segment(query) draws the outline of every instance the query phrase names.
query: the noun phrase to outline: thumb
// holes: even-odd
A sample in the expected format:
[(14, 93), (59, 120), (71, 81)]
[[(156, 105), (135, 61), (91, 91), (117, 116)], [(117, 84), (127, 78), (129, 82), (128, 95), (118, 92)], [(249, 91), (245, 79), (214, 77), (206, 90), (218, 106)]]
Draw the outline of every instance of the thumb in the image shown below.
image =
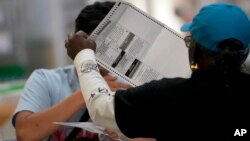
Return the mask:
[(118, 78), (116, 76), (106, 75), (105, 77), (104, 75), (104, 79), (107, 81), (114, 81)]
[(88, 38), (88, 34), (81, 30), (80, 29), (77, 33), (76, 31), (76, 35), (79, 35), (85, 38)]

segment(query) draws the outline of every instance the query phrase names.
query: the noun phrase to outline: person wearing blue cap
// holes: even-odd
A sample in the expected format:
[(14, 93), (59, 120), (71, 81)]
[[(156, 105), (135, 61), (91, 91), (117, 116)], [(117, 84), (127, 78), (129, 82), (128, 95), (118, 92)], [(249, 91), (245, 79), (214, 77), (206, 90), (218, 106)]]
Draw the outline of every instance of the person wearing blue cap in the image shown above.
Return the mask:
[[(250, 118), (248, 112), (250, 109), (249, 89), (250, 75), (241, 72), (241, 66), (247, 56), (249, 51), (250, 35), (250, 22), (246, 15), (238, 6), (227, 3), (215, 3), (210, 5), (204, 6), (194, 18), (193, 21), (186, 24), (180, 29), (191, 34), (184, 39), (189, 50), (189, 55), (190, 65), (193, 72), (190, 78), (166, 78), (159, 80), (152, 81), (141, 86), (130, 88), (126, 90), (119, 90), (112, 92), (101, 76), (97, 68), (97, 64), (95, 60), (94, 52), (96, 45), (84, 33), (72, 35), (65, 44), (68, 54), (73, 60), (78, 73), (82, 92), (91, 117), (96, 124), (123, 133), (130, 138), (139, 137), (148, 137), (155, 138), (159, 141), (174, 140), (179, 140), (185, 138), (185, 140), (223, 140), (242, 139), (248, 136), (247, 129), (249, 131)], [(245, 132), (239, 135), (239, 130)], [(100, 92), (99, 89), (106, 90)], [(93, 66), (90, 68), (85, 68), (89, 66)], [(242, 138), (236, 138), (240, 135)], [(87, 72), (82, 70), (90, 70)]]

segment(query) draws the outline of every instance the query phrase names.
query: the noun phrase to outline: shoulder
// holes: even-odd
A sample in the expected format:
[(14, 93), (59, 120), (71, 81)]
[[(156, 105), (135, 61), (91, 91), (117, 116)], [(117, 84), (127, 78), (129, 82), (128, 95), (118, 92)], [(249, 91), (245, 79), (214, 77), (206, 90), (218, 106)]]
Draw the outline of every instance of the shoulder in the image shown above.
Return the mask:
[(38, 69), (34, 70), (27, 80), (25, 84), (25, 90), (29, 90), (40, 89), (41, 91), (48, 90), (53, 90), (60, 87), (60, 86), (65, 85), (69, 83), (69, 77), (72, 77), (73, 73), (73, 67), (69, 66), (70, 67), (66, 66), (68, 67), (49, 69)]
[(154, 80), (150, 82), (143, 85), (141, 86), (145, 88), (160, 89), (164, 89), (173, 88), (181, 86), (186, 83), (188, 79), (184, 78), (179, 78), (179, 77), (177, 78), (165, 78), (158, 80)]
[[(136, 98), (141, 99), (141, 97), (148, 97), (146, 98), (154, 97), (159, 94), (168, 93), (169, 96), (171, 91), (172, 92), (181, 88), (185, 86), (188, 79), (182, 78), (164, 78), (160, 80), (154, 80), (150, 82), (143, 84), (143, 85), (127, 89), (128, 90), (120, 90), (116, 91), (116, 97), (122, 97), (133, 98), (138, 97)], [(166, 96), (165, 94), (163, 95)]]
[(177, 77), (175, 78), (164, 78), (160, 80), (159, 81), (158, 83), (163, 85), (166, 84), (169, 86), (182, 85), (180, 84), (186, 83), (188, 79), (184, 78)]
[(38, 80), (47, 80), (45, 81), (57, 80), (57, 81), (68, 77), (69, 74), (70, 76), (73, 70), (73, 66), (68, 66), (66, 67), (60, 67), (52, 69), (37, 69), (33, 71), (29, 78), (30, 79), (35, 80), (33, 79)]

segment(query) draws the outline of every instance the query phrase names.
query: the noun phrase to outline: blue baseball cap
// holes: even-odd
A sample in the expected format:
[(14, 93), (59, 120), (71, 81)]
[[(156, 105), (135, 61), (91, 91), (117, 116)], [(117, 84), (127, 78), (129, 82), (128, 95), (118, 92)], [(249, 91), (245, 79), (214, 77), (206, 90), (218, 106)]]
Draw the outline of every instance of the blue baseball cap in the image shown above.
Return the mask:
[(201, 45), (206, 48), (212, 51), (219, 52), (220, 50), (217, 46), (220, 42), (226, 39), (234, 38), (242, 42), (244, 48), (249, 48), (250, 38), (250, 22), (247, 16), (238, 6), (228, 3), (215, 3), (210, 5), (204, 6), (194, 18), (193, 21), (189, 22), (185, 24), (181, 27), (181, 31), (185, 32), (189, 31), (191, 34), (193, 39)]

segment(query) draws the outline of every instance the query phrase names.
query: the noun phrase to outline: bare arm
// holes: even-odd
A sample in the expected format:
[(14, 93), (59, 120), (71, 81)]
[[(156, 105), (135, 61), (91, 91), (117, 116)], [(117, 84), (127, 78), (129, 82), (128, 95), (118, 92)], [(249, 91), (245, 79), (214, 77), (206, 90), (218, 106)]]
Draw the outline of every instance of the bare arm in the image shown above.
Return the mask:
[(25, 140), (26, 141), (43, 140), (58, 129), (58, 125), (52, 123), (56, 121), (61, 122), (62, 122), (66, 121), (75, 114), (78, 110), (85, 105), (85, 103), (82, 95), (80, 91), (77, 91), (71, 95), (66, 99), (59, 103), (49, 108), (37, 113), (33, 113), (28, 111), (23, 111), (19, 113), (18, 114), (16, 118), (16, 135), (18, 140), (21, 141)]
[[(28, 111), (22, 111), (17, 114), (16, 121), (16, 133), (18, 140), (22, 141), (23, 140), (27, 141), (32, 140), (42, 140), (49, 136), (50, 135), (58, 129), (58, 125), (52, 123), (56, 121), (59, 122), (64, 122), (71, 118), (82, 106), (86, 106), (82, 95), (80, 91), (81, 90), (79, 90), (61, 102), (51, 107), (40, 112), (35, 113)], [(124, 88), (129, 87), (129, 85), (121, 83), (115, 82), (116, 78), (112, 76), (106, 75), (104, 78), (112, 90), (116, 90), (120, 88)]]

